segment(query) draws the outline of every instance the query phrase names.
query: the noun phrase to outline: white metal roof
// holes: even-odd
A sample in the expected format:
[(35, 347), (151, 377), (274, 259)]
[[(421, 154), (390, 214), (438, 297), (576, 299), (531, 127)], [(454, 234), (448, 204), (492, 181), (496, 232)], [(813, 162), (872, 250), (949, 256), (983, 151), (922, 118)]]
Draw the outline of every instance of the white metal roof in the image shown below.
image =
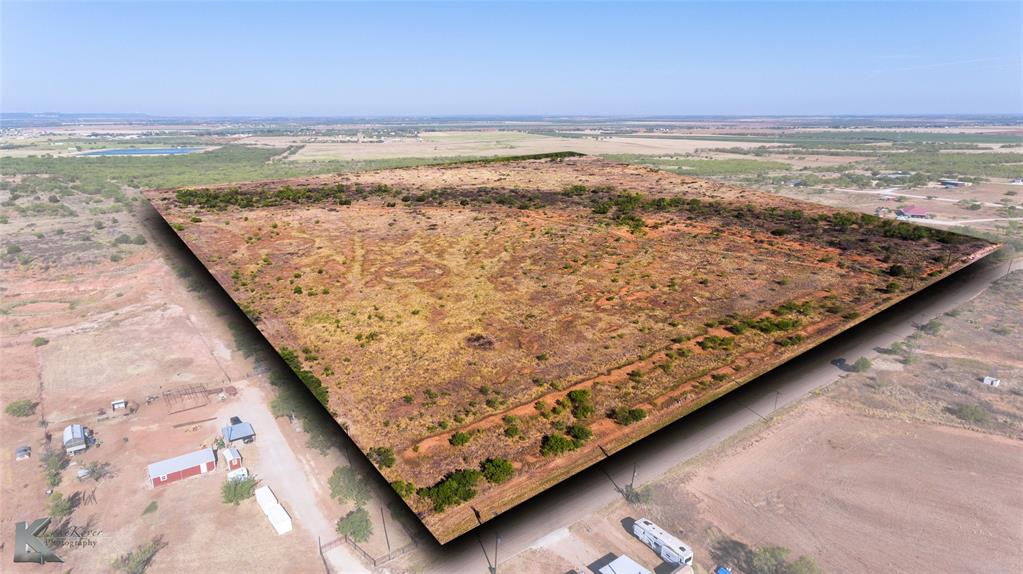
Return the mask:
[(645, 568), (626, 555), (621, 555), (598, 570), (599, 574), (652, 574), (649, 570)]
[(148, 474), (150, 479), (163, 476), (202, 464), (210, 462), (215, 462), (215, 455), (213, 449), (204, 449), (154, 463), (148, 466)]
[(261, 486), (263, 487), (256, 488), (254, 492), (258, 504), (263, 507), (279, 504), (275, 495), (269, 486)]
[(641, 527), (655, 536), (665, 546), (671, 549), (684, 558), (692, 552), (691, 548), (676, 537), (655, 524), (646, 517), (635, 522)]
[(228, 448), (224, 450), (224, 455), (225, 461), (229, 462), (233, 460), (240, 459), (241, 457), (240, 453), (237, 449), (233, 448)]
[(238, 424), (224, 427), (223, 432), (224, 439), (229, 442), (235, 440), (243, 439), (255, 435), (254, 430), (250, 423), (246, 422), (243, 422)]
[(84, 428), (79, 424), (73, 424), (66, 427), (63, 431), (62, 443), (64, 446), (81, 441), (81, 445), (85, 443), (85, 439)]

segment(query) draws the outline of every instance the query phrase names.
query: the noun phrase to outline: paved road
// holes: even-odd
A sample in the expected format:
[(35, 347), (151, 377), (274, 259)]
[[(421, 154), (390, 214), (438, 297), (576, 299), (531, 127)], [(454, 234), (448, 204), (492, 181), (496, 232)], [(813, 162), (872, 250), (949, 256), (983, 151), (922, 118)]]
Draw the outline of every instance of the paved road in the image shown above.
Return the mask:
[[(634, 464), (638, 464), (637, 486), (654, 480), (675, 466), (715, 445), (773, 411), (798, 400), (814, 390), (833, 382), (845, 373), (831, 362), (840, 357), (852, 362), (860, 357), (876, 355), (876, 351), (910, 335), (922, 324), (965, 303), (981, 293), (995, 280), (1005, 275), (1010, 266), (981, 261), (794, 360), (693, 414), (585, 471), (443, 547), (435, 544), (422, 549), (433, 561), (430, 572), (447, 573), (487, 573), (494, 559), (495, 537), (500, 536), (499, 558), (500, 563), (528, 548), (547, 533), (571, 525), (615, 500), (619, 495), (614, 486), (628, 483)], [(1015, 260), (1012, 270), (1018, 270), (1023, 264), (1022, 258)]]
[(924, 221), (924, 223), (935, 225), (964, 225), (976, 223), (1003, 221), (1023, 221), (1023, 217), (1005, 217), (1001, 218), (990, 218), (978, 219), (956, 220), (940, 220), (932, 219)]
[[(952, 198), (929, 195), (910, 194), (901, 192), (899, 188), (889, 188), (878, 190), (859, 190), (840, 188), (836, 188), (836, 191), (858, 194), (880, 195), (887, 196), (923, 199), (928, 199), (934, 201), (953, 203), (957, 203), (964, 200), (964, 198)], [(980, 204), (989, 207), (1006, 207), (999, 203), (983, 202), (976, 202)]]

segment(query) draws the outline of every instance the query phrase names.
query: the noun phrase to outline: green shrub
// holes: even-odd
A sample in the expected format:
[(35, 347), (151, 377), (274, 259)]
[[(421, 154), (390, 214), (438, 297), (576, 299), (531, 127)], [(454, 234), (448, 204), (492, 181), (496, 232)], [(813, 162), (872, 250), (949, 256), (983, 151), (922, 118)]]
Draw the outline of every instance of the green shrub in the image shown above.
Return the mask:
[(572, 413), (575, 418), (582, 419), (589, 417), (593, 414), (594, 409), (590, 390), (584, 389), (578, 389), (568, 392), (567, 397), (572, 406)]
[(943, 323), (935, 319), (930, 321), (921, 327), (920, 328), (923, 332), (929, 335), (936, 335), (940, 332), (943, 327)]
[(68, 458), (64, 451), (52, 451), (47, 454), (42, 461), (45, 471), (47, 482), (51, 487), (56, 487), (61, 483), (63, 470), (68, 466)]
[(395, 454), (392, 448), (388, 447), (373, 447), (369, 453), (369, 458), (381, 468), (390, 468), (395, 464), (396, 460)]
[(32, 416), (35, 412), (37, 405), (38, 404), (30, 399), (20, 399), (12, 402), (6, 405), (4, 410), (9, 415), (17, 417), (25, 417)]
[(60, 519), (66, 517), (72, 513), (72, 503), (70, 498), (66, 498), (58, 491), (54, 491), (48, 499), (48, 509), (50, 517), (57, 519)]
[(592, 431), (587, 427), (581, 424), (576, 423), (567, 427), (566, 432), (573, 440), (577, 448), (592, 437)]
[(400, 480), (395, 480), (390, 483), (393, 490), (403, 499), (407, 499), (415, 493), (415, 488), (412, 483)]
[(157, 501), (151, 501), (146, 507), (141, 515), (145, 515), (156, 512), (158, 509), (158, 505)]
[(513, 466), (507, 459), (499, 458), (488, 458), (482, 462), (480, 466), (483, 477), (490, 482), (497, 484), (502, 483), (510, 479), (514, 472)]
[(733, 347), (734, 341), (734, 337), (721, 337), (713, 335), (709, 335), (701, 339), (698, 344), (702, 349), (707, 350), (730, 349)]
[(40, 347), (48, 344), (49, 340), (43, 337), (37, 337), (32, 340), (32, 345), (35, 347)]
[(618, 407), (613, 410), (610, 417), (617, 423), (624, 426), (630, 425), (646, 418), (646, 411), (641, 408), (636, 408)]
[(544, 456), (556, 456), (575, 449), (578, 445), (571, 439), (562, 434), (556, 433), (543, 436), (541, 443), (541, 454)]
[(255, 476), (250, 476), (246, 478), (237, 480), (225, 480), (221, 490), (223, 503), (238, 505), (243, 500), (247, 499), (253, 496), (257, 483)]
[(990, 413), (982, 405), (976, 404), (959, 404), (953, 411), (956, 417), (969, 423), (981, 425), (989, 423), (991, 419)]
[(454, 433), (449, 439), (449, 443), (453, 446), (461, 446), (467, 444), (471, 439), (472, 435), (469, 433), (459, 431)]
[(872, 364), (870, 360), (866, 357), (860, 357), (850, 367), (853, 372), (864, 372), (871, 368)]

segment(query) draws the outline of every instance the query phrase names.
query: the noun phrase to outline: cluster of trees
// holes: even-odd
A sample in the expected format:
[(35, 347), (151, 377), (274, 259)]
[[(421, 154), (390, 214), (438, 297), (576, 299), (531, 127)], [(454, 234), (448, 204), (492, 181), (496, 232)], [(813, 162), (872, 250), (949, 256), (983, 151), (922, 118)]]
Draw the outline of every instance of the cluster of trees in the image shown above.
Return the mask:
[(262, 188), (250, 191), (241, 191), (238, 187), (224, 190), (212, 190), (208, 188), (178, 190), (175, 194), (176, 201), (183, 206), (196, 206), (208, 210), (223, 210), (229, 207), (238, 207), (243, 209), (261, 207), (271, 207), (289, 204), (335, 203), (341, 205), (350, 205), (349, 189), (341, 184), (329, 187), (294, 187), (287, 185), (277, 189)]
[(704, 350), (724, 350), (731, 349), (734, 345), (734, 337), (722, 337), (714, 335), (708, 335), (699, 340), (698, 345)]
[(448, 473), (442, 480), (432, 486), (418, 489), (417, 494), (431, 501), (434, 511), (440, 512), (447, 508), (472, 499), (477, 495), (477, 484), (482, 476), (480, 470), (470, 469), (463, 469)]
[(275, 417), (293, 416), (301, 420), (304, 432), (308, 434), (308, 446), (324, 454), (328, 448), (336, 445), (338, 441), (338, 423), (328, 415), (319, 402), (300, 386), (294, 384), (290, 377), (280, 372), (273, 372), (270, 381), (277, 389), (277, 395), (271, 402), (271, 411)]
[(150, 541), (140, 545), (128, 553), (118, 556), (112, 563), (112, 567), (115, 571), (127, 574), (142, 574), (148, 567), (157, 553), (162, 549), (168, 545), (163, 541), (162, 536), (158, 536)]
[(338, 520), (336, 527), (336, 532), (357, 542), (365, 542), (372, 535), (373, 529), (368, 513), (364, 508), (370, 497), (370, 489), (368, 483), (350, 466), (338, 466), (327, 481), (332, 497), (342, 503), (350, 501), (354, 503), (356, 507)]
[[(420, 488), (416, 491), (418, 495), (429, 500), (432, 504), (434, 511), (440, 512), (447, 508), (470, 500), (476, 496), (479, 481), (483, 479), (494, 484), (500, 484), (510, 479), (514, 473), (514, 468), (509, 460), (501, 458), (489, 458), (480, 463), (479, 469), (460, 469), (449, 473), (441, 480), (432, 486)], [(400, 481), (396, 481), (391, 485), (399, 495), (406, 499), (411, 493), (411, 484)]]
[(580, 447), (588, 440), (592, 437), (592, 431), (587, 427), (579, 423), (576, 423), (565, 427), (565, 434), (555, 432), (544, 436), (541, 441), (541, 454), (544, 456), (556, 456), (576, 449)]
[(280, 350), (280, 355), (285, 362), (302, 382), (313, 394), (317, 401), (329, 410), (328, 391), (319, 378), (313, 373), (304, 367), (295, 351), (283, 346)]

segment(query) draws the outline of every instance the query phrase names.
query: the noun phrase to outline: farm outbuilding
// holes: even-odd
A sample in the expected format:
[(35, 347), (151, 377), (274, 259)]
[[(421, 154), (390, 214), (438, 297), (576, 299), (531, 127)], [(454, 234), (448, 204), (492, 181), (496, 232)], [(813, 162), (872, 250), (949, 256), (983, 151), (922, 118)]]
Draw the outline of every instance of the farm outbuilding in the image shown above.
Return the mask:
[(229, 471), (240, 469), (242, 465), (242, 458), (239, 451), (234, 448), (227, 448), (223, 450), (224, 461)]
[(154, 463), (148, 466), (148, 479), (154, 487), (166, 484), (194, 476), (208, 473), (216, 468), (216, 457), (213, 449), (204, 449)]
[(896, 210), (896, 216), (913, 219), (924, 219), (930, 217), (930, 212), (924, 207), (913, 205), (907, 205), (909, 206), (902, 207)]
[(650, 570), (647, 569), (628, 556), (626, 555), (621, 555), (597, 570), (601, 574), (651, 574)]
[(73, 424), (68, 426), (63, 430), (62, 441), (62, 445), (68, 455), (73, 455), (88, 448), (88, 437), (86, 429), (81, 424)]
[(228, 444), (240, 440), (247, 443), (254, 441), (255, 434), (251, 424), (247, 422), (242, 422), (237, 424), (233, 424), (222, 429), (223, 440)]

